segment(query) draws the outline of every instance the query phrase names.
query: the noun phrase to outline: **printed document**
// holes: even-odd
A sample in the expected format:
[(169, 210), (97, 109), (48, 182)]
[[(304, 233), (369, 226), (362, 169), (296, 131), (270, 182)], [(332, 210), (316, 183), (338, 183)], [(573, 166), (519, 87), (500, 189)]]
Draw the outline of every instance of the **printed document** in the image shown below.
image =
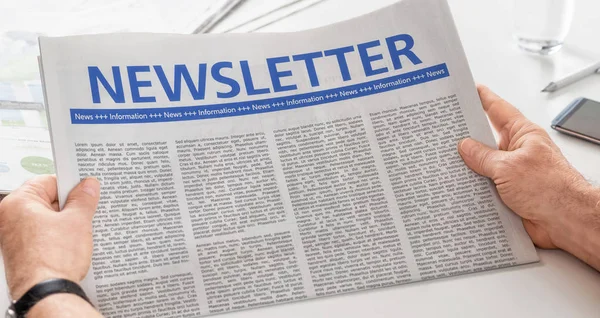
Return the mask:
[[(13, 92), (12, 87), (19, 87), (19, 85), (5, 85), (12, 90), (1, 90), (4, 83), (0, 82), (0, 195), (7, 194), (21, 185), (27, 180), (41, 174), (49, 174), (54, 173), (54, 166), (45, 110), (43, 104), (36, 102), (14, 101), (15, 97), (6, 92)], [(42, 95), (40, 83), (32, 91), (39, 92), (40, 100)]]
[(470, 136), (494, 147), (495, 141), (482, 107), (446, 0), (403, 0), (389, 7), (352, 20), (314, 30), (283, 34), (225, 34), (213, 35), (113, 34), (40, 39), (42, 71), (61, 202), (82, 177), (97, 176), (102, 184), (101, 198), (94, 220), (94, 250), (91, 268), (83, 286), (99, 310), (107, 317), (194, 317), (507, 267), (539, 260), (519, 218), (502, 204), (491, 181), (467, 169), (457, 152), (457, 141)]

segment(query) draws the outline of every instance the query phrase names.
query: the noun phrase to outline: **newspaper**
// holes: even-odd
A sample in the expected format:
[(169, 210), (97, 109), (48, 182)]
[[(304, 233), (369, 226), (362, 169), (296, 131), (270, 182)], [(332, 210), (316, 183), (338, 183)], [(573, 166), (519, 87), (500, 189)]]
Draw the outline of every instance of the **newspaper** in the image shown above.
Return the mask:
[(446, 1), (442, 0), (406, 0), (362, 17), (319, 29), (287, 34), (233, 34), (200, 36), (135, 34), (119, 34), (40, 39), (42, 68), (61, 202), (82, 177), (97, 176), (102, 182), (101, 199), (94, 220), (94, 254), (84, 289), (106, 317), (193, 317), (512, 266), (538, 261), (536, 252), (519, 219), (502, 204), (490, 181), (468, 170), (457, 153), (457, 141), (469, 135), (490, 145), (496, 144), (483, 110)]

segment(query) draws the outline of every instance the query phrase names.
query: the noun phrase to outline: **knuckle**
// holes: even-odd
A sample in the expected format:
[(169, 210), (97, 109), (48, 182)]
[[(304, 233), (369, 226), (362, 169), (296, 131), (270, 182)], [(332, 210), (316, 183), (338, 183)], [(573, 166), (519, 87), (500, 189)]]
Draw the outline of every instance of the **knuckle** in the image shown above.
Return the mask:
[(548, 137), (549, 139), (549, 136), (546, 130), (540, 126), (532, 122), (529, 122), (530, 128), (533, 131), (545, 137)]
[(485, 150), (478, 159), (478, 166), (482, 169), (485, 174), (489, 174), (490, 170), (495, 167), (493, 167), (494, 163), (492, 160), (492, 152), (488, 150)]
[(510, 158), (502, 157), (504, 158), (500, 158), (497, 162), (496, 165), (499, 169), (500, 170), (508, 170), (513, 168), (513, 164), (514, 162)]
[(499, 132), (501, 136), (505, 136), (510, 139), (510, 136), (515, 136), (518, 132), (519, 128), (522, 127), (521, 122), (522, 119), (518, 118), (513, 118), (509, 120), (501, 127)]
[(42, 176), (36, 176), (32, 178), (25, 181), (21, 187), (24, 188), (29, 188), (36, 189), (40, 187), (39, 181), (41, 177)]
[(528, 151), (526, 157), (530, 163), (544, 163), (544, 162), (552, 159), (555, 155), (555, 150), (551, 144), (542, 139), (537, 138), (532, 141), (530, 147), (530, 151)]
[(515, 157), (514, 159), (513, 166), (514, 164), (514, 169), (529, 169), (534, 168), (539, 165), (539, 160), (540, 158), (538, 154), (538, 150), (533, 152), (526, 152), (520, 155)]
[(16, 209), (20, 204), (21, 200), (17, 193), (12, 193), (14, 194), (10, 194), (3, 199), (0, 203), (0, 218), (1, 218), (12, 210)]
[(514, 173), (517, 169), (516, 165), (515, 167), (515, 162), (510, 158), (504, 157), (504, 156), (495, 161), (495, 175), (493, 176), (495, 179), (508, 176), (509, 175)]

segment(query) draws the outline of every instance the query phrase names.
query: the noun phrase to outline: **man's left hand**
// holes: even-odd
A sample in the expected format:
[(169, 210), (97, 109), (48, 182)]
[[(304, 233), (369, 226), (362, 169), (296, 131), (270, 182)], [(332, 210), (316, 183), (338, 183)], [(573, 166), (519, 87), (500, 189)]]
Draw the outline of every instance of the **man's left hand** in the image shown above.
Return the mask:
[(13, 299), (19, 299), (25, 292), (36, 284), (50, 278), (64, 278), (78, 283), (85, 277), (90, 266), (93, 248), (92, 239), (92, 219), (99, 201), (100, 187), (98, 180), (91, 178), (85, 179), (71, 191), (62, 210), (59, 210), (56, 176), (39, 176), (29, 181), (2, 200), (0, 204), (0, 242), (5, 265), (7, 282)]

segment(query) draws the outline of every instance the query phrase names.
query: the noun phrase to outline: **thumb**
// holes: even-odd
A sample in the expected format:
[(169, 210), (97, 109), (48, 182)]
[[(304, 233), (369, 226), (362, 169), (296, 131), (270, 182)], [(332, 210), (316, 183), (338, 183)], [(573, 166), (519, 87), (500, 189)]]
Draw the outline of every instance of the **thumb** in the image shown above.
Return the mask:
[(502, 152), (491, 148), (471, 138), (466, 138), (461, 141), (458, 147), (459, 153), (467, 166), (478, 174), (491, 178), (495, 175), (498, 169), (499, 161)]
[(100, 188), (100, 183), (96, 178), (88, 177), (79, 183), (76, 187), (72, 189), (67, 198), (63, 211), (72, 211), (78, 214), (83, 214), (87, 216), (91, 219), (95, 212), (99, 200)]

